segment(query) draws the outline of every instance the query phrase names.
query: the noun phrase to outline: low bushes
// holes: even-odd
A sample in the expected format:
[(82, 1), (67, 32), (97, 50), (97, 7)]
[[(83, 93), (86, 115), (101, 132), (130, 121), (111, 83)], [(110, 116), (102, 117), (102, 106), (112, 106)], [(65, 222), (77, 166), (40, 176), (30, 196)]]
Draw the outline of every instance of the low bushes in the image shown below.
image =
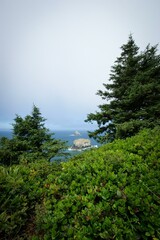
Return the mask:
[(160, 144), (159, 140), (160, 136), (160, 130), (157, 128), (153, 130), (145, 130), (136, 136), (125, 140), (117, 140), (110, 144), (105, 145), (98, 149), (94, 149), (77, 156), (67, 162), (56, 164), (50, 164), (43, 161), (26, 165), (24, 164), (10, 168), (5, 168), (1, 167), (1, 188), (2, 192), (1, 201), (1, 238), (8, 236), (8, 239), (30, 239), (34, 240), (67, 239), (87, 240), (100, 239), (147, 239), (158, 240), (160, 237)]
[(49, 164), (46, 160), (42, 160), (35, 163), (15, 165), (10, 167), (0, 167), (0, 190), (1, 194), (0, 201), (0, 239), (29, 239), (26, 232), (34, 232), (34, 229), (30, 229), (35, 227), (34, 219), (35, 217), (35, 207), (37, 204), (42, 202), (45, 193), (44, 182), (50, 172), (54, 175), (54, 172), (59, 169), (60, 165), (54, 164)]
[[(44, 239), (110, 239), (160, 239), (160, 145), (159, 141), (160, 133), (158, 129), (151, 131), (147, 130), (136, 136), (125, 140), (118, 140), (113, 143), (104, 146), (97, 150), (90, 151), (74, 158), (66, 163), (62, 163), (62, 171), (59, 177), (53, 181), (49, 176), (46, 181), (48, 189), (43, 202), (37, 211), (39, 225), (44, 231)], [(41, 216), (41, 220), (39, 222), (39, 216)]]

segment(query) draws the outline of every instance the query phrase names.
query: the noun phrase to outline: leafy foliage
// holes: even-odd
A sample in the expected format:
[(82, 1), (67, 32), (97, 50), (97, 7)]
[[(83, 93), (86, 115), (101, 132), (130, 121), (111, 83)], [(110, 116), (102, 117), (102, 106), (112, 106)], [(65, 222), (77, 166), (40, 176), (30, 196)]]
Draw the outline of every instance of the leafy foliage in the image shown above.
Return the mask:
[(27, 115), (24, 119), (18, 115), (14, 118), (15, 123), (13, 123), (13, 139), (8, 139), (3, 137), (0, 141), (0, 163), (7, 165), (18, 163), (24, 159), (30, 161), (34, 161), (37, 159), (45, 158), (49, 161), (55, 156), (59, 155), (63, 155), (66, 148), (65, 143), (60, 140), (54, 139), (48, 129), (44, 125), (45, 119), (41, 115), (39, 109), (35, 106), (33, 106), (32, 115)]
[(131, 35), (128, 42), (121, 47), (122, 51), (121, 56), (117, 58), (114, 65), (111, 70), (110, 78), (111, 84), (104, 84), (105, 90), (99, 90), (97, 94), (102, 97), (103, 100), (108, 100), (108, 102), (99, 106), (100, 111), (95, 113), (90, 113), (87, 117), (86, 121), (91, 122), (96, 121), (98, 125), (98, 129), (94, 132), (90, 132), (90, 136), (101, 142), (112, 141), (116, 138), (125, 138), (136, 134), (140, 130), (144, 128), (153, 128), (158, 125), (160, 125), (160, 116), (159, 112), (160, 106), (160, 55), (157, 54), (157, 46), (147, 46), (144, 52), (138, 53), (139, 48), (136, 45)]
[(29, 235), (30, 235), (34, 232), (35, 224), (34, 226), (35, 208), (36, 204), (41, 203), (43, 199), (45, 192), (44, 182), (50, 173), (52, 172), (52, 177), (58, 173), (60, 169), (60, 165), (54, 163), (50, 164), (46, 160), (42, 160), (35, 163), (22, 164), (9, 167), (0, 166), (0, 189), (1, 193), (0, 202), (1, 209), (0, 210), (0, 239), (10, 239), (8, 240), (17, 239), (29, 239)]
[(39, 240), (62, 239), (118, 239), (147, 239), (158, 240), (160, 237), (160, 155), (160, 127), (153, 130), (144, 130), (136, 136), (122, 140), (117, 140), (112, 143), (103, 146), (98, 149), (93, 149), (71, 159), (67, 162), (55, 163), (52, 164), (45, 161), (35, 162), (9, 167), (0, 167), (0, 186), (2, 195), (0, 199), (1, 209), (0, 216), (1, 228), (0, 235), (1, 239), (26, 239)]
[(153, 131), (144, 131), (139, 135), (135, 137), (127, 139), (126, 141), (118, 140), (111, 144), (106, 145), (97, 150), (90, 151), (67, 162), (62, 164), (62, 172), (58, 178), (54, 181), (49, 176), (46, 182), (49, 188), (43, 203), (39, 209), (44, 209), (44, 212), (37, 210), (38, 221), (40, 228), (44, 230), (44, 239), (149, 239), (159, 239), (160, 235), (160, 214), (159, 210), (160, 206), (160, 145), (159, 141), (160, 131), (158, 128)]

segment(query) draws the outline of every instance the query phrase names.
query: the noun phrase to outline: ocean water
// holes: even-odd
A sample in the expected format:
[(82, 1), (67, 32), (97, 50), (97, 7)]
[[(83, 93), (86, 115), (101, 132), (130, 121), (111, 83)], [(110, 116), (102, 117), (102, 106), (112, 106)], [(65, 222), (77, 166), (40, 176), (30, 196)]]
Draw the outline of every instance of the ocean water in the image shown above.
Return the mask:
[(86, 131), (79, 131), (80, 135), (75, 136), (74, 133), (74, 131), (69, 131), (69, 130), (67, 131), (57, 131), (53, 132), (56, 134), (52, 137), (56, 137), (54, 138), (59, 139), (66, 141), (67, 141), (68, 145), (71, 146), (73, 145), (73, 141), (80, 138), (85, 138), (86, 140), (86, 138), (91, 140), (91, 144), (94, 145), (99, 145), (94, 139), (90, 139), (88, 135), (88, 132)]
[[(73, 141), (80, 138), (90, 139), (91, 143), (91, 145), (95, 145), (99, 146), (101, 145), (94, 140), (95, 139), (89, 138), (88, 133), (87, 131), (79, 131), (80, 135), (74, 135), (74, 131), (71, 131), (67, 130), (65, 131), (55, 131), (53, 137), (57, 139), (60, 139), (67, 142), (68, 147), (71, 147), (73, 145)], [(71, 150), (73, 151), (66, 150), (66, 152), (70, 154), (70, 157), (69, 158), (79, 154), (81, 153), (81, 151)], [(65, 158), (61, 157), (56, 157), (52, 159), (53, 161), (56, 160), (60, 160), (64, 161), (67, 159), (64, 157)]]
[[(58, 139), (59, 139), (66, 142), (67, 146), (70, 147), (73, 145), (73, 141), (80, 138), (85, 138), (90, 139), (91, 143), (91, 145), (95, 145), (100, 146), (100, 144), (95, 141), (95, 140), (91, 138), (91, 139), (89, 138), (88, 133), (87, 131), (79, 131), (80, 135), (75, 136), (74, 133), (76, 131), (66, 130), (60, 131), (52, 131), (50, 132), (54, 133), (53, 138)], [(0, 130), (0, 137), (6, 137), (10, 139), (12, 138), (12, 131), (10, 130)], [(72, 157), (76, 155), (81, 153), (81, 151), (72, 151), (66, 150), (70, 155), (70, 157)], [(67, 159), (64, 157), (56, 157), (52, 159), (52, 161), (56, 160), (60, 160), (64, 161)]]
[[(90, 139), (88, 135), (88, 132), (83, 130), (84, 131), (79, 131), (80, 135), (76, 136), (74, 134), (75, 131), (67, 130), (61, 130), (59, 131), (53, 131), (54, 135), (53, 134), (53, 138), (60, 139), (64, 141), (66, 141), (68, 146), (72, 146), (74, 140), (77, 139), (82, 138), (86, 138), (91, 140), (91, 145), (98, 145), (99, 147), (99, 143), (98, 143), (93, 139), (92, 138)], [(12, 131), (10, 130), (0, 130), (0, 137), (3, 137), (12, 138)]]
[(10, 139), (12, 138), (12, 131), (10, 130), (0, 130), (0, 137), (6, 137)]

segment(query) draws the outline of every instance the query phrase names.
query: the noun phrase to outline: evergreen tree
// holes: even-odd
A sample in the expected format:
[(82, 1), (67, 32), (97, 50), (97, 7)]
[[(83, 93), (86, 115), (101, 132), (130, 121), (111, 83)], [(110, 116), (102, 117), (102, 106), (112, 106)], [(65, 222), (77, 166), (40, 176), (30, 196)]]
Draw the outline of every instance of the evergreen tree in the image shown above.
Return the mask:
[(94, 113), (90, 113), (85, 121), (89, 122), (96, 121), (98, 125), (98, 129), (88, 134), (94, 138), (101, 142), (112, 141), (116, 138), (124, 138), (136, 134), (140, 129), (147, 128), (152, 128), (160, 123), (160, 55), (157, 55), (157, 46), (152, 47), (148, 44), (144, 52), (139, 53), (139, 49), (135, 43), (135, 42), (130, 34), (128, 42), (121, 47), (122, 51), (120, 57), (117, 58), (114, 65), (111, 70), (110, 78), (111, 84), (104, 84), (105, 90), (99, 90), (97, 94), (102, 97), (102, 99), (107, 102), (99, 106), (100, 111)]
[(33, 161), (37, 159), (45, 158), (49, 161), (54, 157), (58, 155), (63, 155), (64, 151), (66, 148), (65, 142), (53, 138), (51, 133), (49, 131), (45, 126), (45, 119), (41, 115), (39, 109), (35, 106), (33, 106), (33, 110), (31, 115), (28, 115), (24, 118), (16, 114), (15, 122), (11, 125), (13, 125), (13, 139), (8, 139), (3, 137), (0, 141), (0, 163), (8, 165), (18, 163), (22, 159), (29, 161)]

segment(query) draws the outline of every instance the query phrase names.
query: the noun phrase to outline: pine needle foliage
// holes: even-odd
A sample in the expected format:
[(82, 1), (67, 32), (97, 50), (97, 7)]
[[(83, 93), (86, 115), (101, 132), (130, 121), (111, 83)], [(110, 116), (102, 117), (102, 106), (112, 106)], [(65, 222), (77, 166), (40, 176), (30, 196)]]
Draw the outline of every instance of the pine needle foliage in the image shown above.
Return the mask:
[(63, 155), (65, 151), (64, 151), (67, 147), (64, 141), (53, 138), (54, 134), (49, 131), (45, 126), (45, 120), (42, 116), (39, 108), (34, 105), (31, 115), (28, 115), (23, 118), (17, 114), (12, 125), (13, 127), (13, 139), (8, 139), (4, 137), (0, 139), (0, 163), (5, 165), (9, 165), (16, 164), (23, 160), (28, 161), (34, 161), (40, 159), (45, 159), (49, 161), (56, 156)]
[(139, 49), (131, 35), (130, 35), (127, 43), (120, 47), (122, 51), (120, 57), (118, 57), (111, 69), (111, 72), (109, 80), (112, 83), (103, 84), (105, 89), (104, 91), (100, 90), (96, 93), (106, 102), (99, 106), (99, 112), (88, 114), (86, 121), (92, 123), (94, 120), (98, 125), (98, 129), (93, 132), (90, 132), (90, 136), (103, 143), (112, 141), (116, 138), (124, 138), (135, 135), (139, 131), (144, 128), (153, 128), (156, 126), (160, 125), (160, 56), (157, 52), (157, 46), (150, 46), (149, 44), (143, 52), (139, 52)]

